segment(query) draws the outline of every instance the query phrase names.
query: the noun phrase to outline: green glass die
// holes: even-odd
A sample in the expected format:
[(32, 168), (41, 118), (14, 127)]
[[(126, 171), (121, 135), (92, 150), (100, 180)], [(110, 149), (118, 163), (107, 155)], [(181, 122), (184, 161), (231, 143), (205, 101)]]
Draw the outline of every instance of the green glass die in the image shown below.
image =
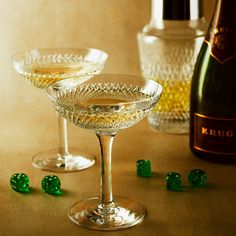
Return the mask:
[(14, 190), (21, 193), (26, 193), (30, 192), (29, 187), (29, 179), (27, 175), (23, 173), (16, 173), (12, 175), (10, 179), (10, 185), (12, 188)]
[(173, 191), (182, 191), (182, 185), (181, 174), (180, 174), (176, 172), (169, 172), (168, 174), (167, 172), (166, 179), (166, 184), (167, 184), (166, 186), (168, 190)]
[(140, 159), (142, 160), (137, 160), (136, 164), (137, 170), (137, 176), (146, 177), (150, 177), (151, 175), (151, 161), (149, 160)]
[(61, 184), (59, 177), (54, 175), (47, 175), (49, 176), (45, 176), (42, 181), (41, 186), (42, 184), (42, 190), (47, 193), (53, 195), (58, 195), (62, 194), (62, 192), (60, 188)]
[(188, 180), (189, 184), (193, 187), (204, 188), (206, 186), (207, 182), (207, 174), (204, 170), (198, 169), (194, 169), (190, 171), (188, 176)]

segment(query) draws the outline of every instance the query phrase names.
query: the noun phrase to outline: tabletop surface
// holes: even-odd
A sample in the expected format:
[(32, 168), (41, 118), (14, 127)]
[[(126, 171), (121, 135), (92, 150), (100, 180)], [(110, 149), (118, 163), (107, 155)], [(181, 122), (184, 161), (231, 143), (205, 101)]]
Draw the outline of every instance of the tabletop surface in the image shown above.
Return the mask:
[[(194, 157), (190, 152), (188, 146), (188, 135), (175, 135), (159, 133), (151, 130), (145, 120), (130, 128), (120, 131), (115, 138), (113, 148), (113, 190), (114, 194), (134, 197), (142, 203), (146, 210), (146, 216), (141, 224), (125, 230), (110, 232), (102, 232), (89, 230), (78, 226), (71, 222), (67, 215), (68, 210), (76, 201), (98, 195), (100, 183), (99, 171), (99, 143), (93, 132), (81, 129), (69, 124), (69, 144), (73, 147), (78, 147), (96, 156), (97, 160), (96, 165), (84, 171), (63, 174), (58, 173), (62, 183), (63, 196), (55, 197), (42, 192), (41, 187), (41, 181), (45, 175), (50, 175), (55, 173), (44, 171), (32, 167), (31, 159), (36, 153), (57, 147), (58, 141), (56, 115), (44, 92), (34, 88), (19, 77), (14, 70), (11, 60), (12, 55), (19, 51), (35, 48), (62, 47), (92, 47), (106, 51), (109, 56), (105, 69), (106, 73), (140, 74), (140, 69), (137, 39), (137, 33), (150, 19), (150, 12), (151, 0), (98, 0), (54, 0), (50, 1), (40, 0), (12, 0), (10, 1), (1, 1), (0, 28), (2, 33), (0, 39), (0, 78), (1, 82), (0, 91), (0, 161), (1, 165), (0, 178), (0, 236), (17, 236), (48, 235), (53, 236), (68, 235), (125, 235), (196, 236), (232, 236), (236, 235), (235, 225), (236, 221), (236, 183), (234, 174), (236, 169), (236, 165), (231, 165), (212, 163)], [(209, 183), (205, 189), (195, 189), (188, 187), (187, 176), (190, 169), (200, 168), (206, 171), (209, 177)], [(20, 194), (11, 189), (9, 183), (10, 178), (13, 174), (19, 172), (27, 174), (30, 179), (31, 192), (27, 194)], [(184, 188), (182, 192), (171, 192), (166, 190), (165, 177), (168, 171), (176, 171), (182, 174)], [(144, 178), (136, 176), (136, 163), (137, 159), (150, 159), (152, 164), (152, 177)], [(207, 16), (210, 20), (215, 0), (204, 1)]]
[[(102, 235), (106, 234), (113, 235), (187, 235), (215, 236), (222, 235), (228, 236), (235, 235), (236, 211), (236, 184), (235, 177), (236, 165), (218, 164), (199, 159), (191, 154), (188, 147), (188, 135), (178, 135), (159, 133), (149, 128), (146, 119), (130, 128), (118, 132), (115, 138), (113, 146), (113, 194), (135, 197), (142, 203), (146, 210), (146, 215), (142, 223), (126, 230), (107, 232), (89, 230), (78, 226), (71, 222), (67, 214), (68, 210), (76, 201), (86, 198), (99, 195), (100, 172), (99, 167), (99, 145), (96, 137), (93, 132), (75, 127), (69, 124), (70, 143), (86, 150), (97, 157), (97, 162), (94, 166), (86, 170), (70, 173), (55, 173), (61, 178), (63, 195), (57, 197), (41, 192), (41, 181), (44, 175), (56, 174), (31, 167), (31, 157), (36, 153), (57, 144), (56, 122), (51, 124), (52, 128), (45, 131), (39, 121), (30, 122), (26, 119), (17, 120), (8, 116), (1, 123), (1, 148), (0, 197), (1, 201), (0, 216), (0, 235), (72, 235)], [(30, 179), (31, 192), (27, 194), (17, 193), (10, 188), (9, 179), (16, 172), (26, 173)], [(196, 168), (204, 169), (208, 174), (208, 183), (206, 188), (202, 189), (191, 188), (188, 184), (187, 177), (190, 170)], [(165, 175), (170, 171), (175, 171), (181, 173), (184, 188), (182, 192), (171, 192), (166, 189)], [(148, 178), (136, 176), (136, 163), (137, 159), (150, 159), (152, 164), (152, 176)], [(6, 128), (11, 124), (10, 128)]]

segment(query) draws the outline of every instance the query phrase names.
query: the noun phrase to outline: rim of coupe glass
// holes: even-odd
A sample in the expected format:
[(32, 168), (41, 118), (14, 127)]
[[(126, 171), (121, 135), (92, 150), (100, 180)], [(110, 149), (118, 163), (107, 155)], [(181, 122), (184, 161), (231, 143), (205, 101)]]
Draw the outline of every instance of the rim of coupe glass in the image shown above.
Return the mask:
[[(53, 95), (52, 96), (52, 91), (53, 87), (59, 87), (63, 88), (62, 83), (64, 83), (67, 81), (76, 81), (80, 83), (76, 84), (77, 85), (81, 85), (91, 80), (92, 82), (93, 78), (105, 76), (105, 77), (110, 76), (118, 76), (127, 77), (127, 76), (134, 79), (137, 78), (145, 82), (146, 80), (146, 84), (150, 87), (151, 86), (155, 86), (156, 88), (155, 90), (153, 87), (152, 91), (152, 95), (151, 100), (153, 100), (156, 98), (160, 97), (161, 93), (162, 95), (163, 88), (161, 84), (153, 80), (149, 79), (145, 79), (144, 77), (136, 75), (126, 74), (104, 74), (100, 73), (102, 74), (92, 75), (84, 75), (73, 77), (68, 78), (60, 80), (50, 84), (46, 87), (46, 92), (49, 97), (53, 100), (55, 101), (55, 99)], [(146, 101), (150, 101), (150, 97), (148, 98), (143, 98), (137, 101), (133, 101), (119, 102), (119, 104), (126, 104), (126, 105), (144, 102)], [(105, 104), (108, 105), (113, 105), (118, 103), (111, 103), (109, 104)], [(83, 77), (84, 78), (81, 83), (80, 81), (81, 79), (79, 78)], [(145, 89), (141, 90), (141, 91), (145, 93)], [(84, 79), (88, 77), (88, 80)], [(102, 82), (103, 81), (99, 82), (102, 83)], [(103, 104), (98, 104), (101, 105)]]
[(86, 48), (80, 47), (44, 47), (40, 48), (32, 48), (15, 52), (11, 57), (11, 61), (16, 62), (20, 61), (18, 60), (23, 60), (24, 58), (27, 54), (30, 55), (35, 51), (36, 53), (36, 51), (44, 53), (44, 55), (48, 54), (46, 53), (47, 51), (50, 52), (50, 51), (55, 53), (60, 52), (60, 50), (65, 54), (73, 53), (73, 51), (78, 54), (80, 53), (78, 52), (83, 52), (92, 51), (102, 53), (100, 54), (104, 57), (101, 59), (105, 60), (108, 58), (108, 54), (104, 51), (100, 49), (90, 47)]

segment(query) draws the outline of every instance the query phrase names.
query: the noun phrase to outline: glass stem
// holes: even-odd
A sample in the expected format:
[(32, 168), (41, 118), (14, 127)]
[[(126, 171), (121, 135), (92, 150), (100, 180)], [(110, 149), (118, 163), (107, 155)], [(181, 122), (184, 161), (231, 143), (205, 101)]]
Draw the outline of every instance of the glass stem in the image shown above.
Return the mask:
[(112, 147), (113, 139), (116, 133), (114, 132), (109, 133), (105, 132), (96, 132), (96, 134), (98, 138), (100, 143), (101, 153), (101, 204), (107, 205), (108, 204), (113, 202), (112, 185), (112, 175), (111, 171), (112, 171), (111, 161), (112, 155), (111, 156), (112, 151)]
[(58, 121), (59, 137), (59, 153), (61, 158), (64, 159), (66, 158), (64, 157), (69, 155), (68, 147), (67, 130), (67, 122), (64, 118), (59, 115), (58, 116)]

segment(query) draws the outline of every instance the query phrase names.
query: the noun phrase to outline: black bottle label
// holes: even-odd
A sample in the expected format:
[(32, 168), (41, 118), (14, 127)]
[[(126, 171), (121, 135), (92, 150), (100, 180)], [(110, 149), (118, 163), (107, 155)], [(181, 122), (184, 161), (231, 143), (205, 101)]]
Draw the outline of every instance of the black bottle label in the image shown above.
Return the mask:
[(194, 116), (194, 148), (203, 152), (215, 154), (236, 155), (236, 119), (230, 119), (210, 117), (195, 113)]
[(215, 58), (218, 62), (222, 64), (234, 57), (236, 56), (236, 32), (233, 30), (229, 28), (223, 27), (217, 27), (219, 28), (215, 28), (211, 35), (210, 40), (205, 40), (208, 45), (210, 46), (211, 50), (211, 56)]

